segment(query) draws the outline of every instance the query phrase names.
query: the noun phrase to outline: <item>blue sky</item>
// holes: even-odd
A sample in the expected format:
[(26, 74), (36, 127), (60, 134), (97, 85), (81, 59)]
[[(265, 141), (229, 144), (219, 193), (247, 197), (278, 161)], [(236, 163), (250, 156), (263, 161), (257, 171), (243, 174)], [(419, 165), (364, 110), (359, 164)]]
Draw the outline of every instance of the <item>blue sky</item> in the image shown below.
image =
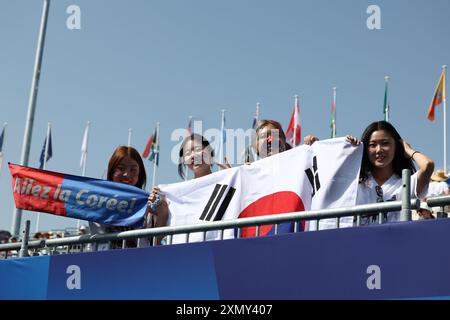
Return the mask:
[[(189, 115), (202, 119), (204, 128), (220, 128), (220, 109), (226, 109), (227, 128), (248, 129), (251, 125), (256, 103), (261, 102), (261, 117), (279, 120), (286, 128), (291, 114), (295, 94), (300, 95), (302, 135), (312, 133), (324, 139), (329, 137), (330, 109), (333, 86), (337, 86), (337, 135), (353, 134), (359, 136), (370, 122), (381, 119), (384, 94), (384, 75), (390, 75), (391, 121), (414, 148), (432, 157), (439, 168), (443, 166), (443, 140), (442, 107), (437, 108), (436, 121), (432, 124), (425, 117), (443, 64), (449, 64), (450, 1), (446, 0), (425, 1), (301, 0), (142, 0), (120, 1), (53, 0), (51, 4), (30, 156), (30, 166), (37, 166), (48, 122), (52, 122), (53, 158), (46, 164), (49, 170), (81, 175), (79, 164), (81, 143), (86, 122), (91, 120), (87, 175), (101, 178), (111, 154), (116, 146), (127, 143), (129, 127), (133, 129), (133, 145), (141, 152), (157, 121), (161, 122), (161, 155), (157, 183), (179, 182), (175, 164), (170, 161), (170, 151), (178, 143), (169, 139), (173, 130), (187, 127)], [(0, 178), (0, 229), (10, 229), (13, 209), (11, 181), (6, 161), (19, 164), (43, 1), (3, 1), (0, 6), (0, 123), (8, 122), (7, 138), (4, 144), (5, 159)], [(52, 229), (76, 226), (75, 220), (42, 215), (40, 229)], [(366, 25), (368, 5), (381, 7), (381, 30), (369, 30)], [(66, 8), (77, 4), (81, 10), (81, 30), (68, 30)], [(34, 231), (35, 213), (25, 212), (22, 220), (31, 219)], [(152, 176), (152, 165), (147, 163), (148, 181)]]

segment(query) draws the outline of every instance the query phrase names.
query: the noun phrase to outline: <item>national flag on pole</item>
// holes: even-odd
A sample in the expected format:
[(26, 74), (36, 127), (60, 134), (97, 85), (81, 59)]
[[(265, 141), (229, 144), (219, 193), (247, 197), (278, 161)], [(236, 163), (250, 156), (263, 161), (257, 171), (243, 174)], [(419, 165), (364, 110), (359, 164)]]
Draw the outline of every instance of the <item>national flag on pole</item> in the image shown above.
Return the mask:
[(6, 134), (5, 135), (6, 127), (6, 123), (3, 127), (2, 131), (0, 135), (0, 170), (2, 166), (3, 156), (3, 148), (4, 138)]
[(158, 141), (157, 130), (155, 127), (155, 130), (148, 140), (144, 150), (142, 154), (142, 157), (150, 161), (155, 161), (156, 165), (160, 164), (159, 163), (159, 146)]
[(385, 91), (383, 108), (384, 120), (388, 122), (389, 120), (389, 114), (390, 108), (388, 98), (388, 81), (389, 77), (385, 77)]
[(71, 175), (9, 164), (9, 168), (12, 176), (12, 188), (16, 208), (33, 211), (44, 212), (56, 215), (91, 221), (109, 225), (141, 227), (147, 207), (148, 193), (136, 187), (121, 183)]
[(191, 116), (189, 116), (189, 119), (187, 131), (187, 136), (190, 136), (192, 132), (192, 121), (193, 117)]
[[(305, 145), (256, 161), (251, 164), (216, 172), (201, 178), (174, 184), (160, 186), (162, 192), (166, 195), (171, 216), (170, 226), (197, 224), (207, 222), (294, 212), (351, 206), (355, 205), (363, 146), (352, 146), (345, 142), (345, 138), (336, 139), (319, 141), (310, 146)], [(336, 219), (323, 219), (320, 223), (320, 229), (336, 228)], [(261, 236), (273, 234), (275, 226), (270, 225), (259, 228)], [(242, 229), (241, 237), (255, 236), (255, 226)], [(203, 232), (189, 234), (189, 242), (203, 241)], [(353, 217), (340, 218), (340, 227), (353, 226)], [(220, 231), (211, 231), (206, 234), (206, 240), (220, 239)], [(186, 241), (185, 235), (174, 235), (172, 243), (181, 243)], [(234, 230), (225, 230), (223, 235), (226, 239), (235, 237)], [(279, 233), (285, 227), (292, 224), (280, 224)]]
[(336, 88), (333, 88), (333, 99), (331, 109), (331, 121), (330, 125), (331, 131), (331, 138), (335, 138), (336, 136)]
[[(47, 144), (47, 136), (44, 141), (44, 142), (40, 156), (40, 164), (39, 168), (42, 169), (44, 166), (44, 162), (48, 161), (52, 156), (52, 144), (51, 135), (51, 131), (49, 128), (49, 132), (48, 137), (49, 138), (48, 143), (48, 147), (46, 146)], [(47, 152), (46, 154), (46, 150), (47, 148)]]
[(289, 142), (292, 146), (296, 146), (300, 144), (301, 138), (300, 113), (299, 108), (300, 110), (299, 103), (299, 97), (295, 95), (295, 102), (294, 107), (288, 127), (286, 132), (286, 136), (287, 142)]
[(80, 167), (83, 167), (84, 163), (85, 164), (87, 157), (88, 147), (88, 143), (89, 125), (89, 121), (88, 124), (86, 126), (82, 143), (81, 148), (81, 152)]
[(4, 126), (0, 135), (0, 153), (2, 152), (3, 148), (3, 143), (5, 132), (5, 128)]
[(441, 74), (438, 83), (432, 100), (429, 107), (428, 112), (427, 118), (431, 121), (434, 121), (435, 117), (435, 107), (441, 104), (445, 99), (446, 84), (445, 83), (445, 68)]

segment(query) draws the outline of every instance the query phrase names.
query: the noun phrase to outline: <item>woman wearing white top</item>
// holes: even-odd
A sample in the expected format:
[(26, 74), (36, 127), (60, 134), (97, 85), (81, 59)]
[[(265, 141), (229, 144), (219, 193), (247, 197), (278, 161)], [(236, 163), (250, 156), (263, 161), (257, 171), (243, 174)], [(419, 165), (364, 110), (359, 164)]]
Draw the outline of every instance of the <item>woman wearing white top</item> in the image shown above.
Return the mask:
[[(364, 151), (361, 165), (360, 178), (357, 196), (357, 204), (363, 204), (379, 202), (400, 200), (402, 187), (402, 169), (410, 169), (412, 174), (411, 179), (411, 196), (419, 198), (426, 194), (429, 180), (434, 169), (434, 164), (432, 160), (420, 152), (413, 149), (410, 144), (403, 140), (395, 128), (389, 122), (383, 121), (378, 121), (370, 124), (363, 133), (361, 140), (364, 144)], [(398, 221), (400, 217), (400, 212), (390, 212), (384, 216), (384, 220), (388, 222)], [(376, 215), (361, 219), (361, 225), (378, 222), (378, 213)], [(360, 144), (359, 140), (352, 136), (347, 136), (347, 140), (353, 144)], [(413, 161), (417, 164), (418, 168), (417, 173)]]
[[(232, 167), (224, 156), (225, 163), (223, 164), (219, 163), (214, 160), (214, 151), (208, 140), (201, 135), (200, 134), (192, 133), (183, 140), (179, 152), (178, 174), (184, 181), (187, 169), (192, 171), (194, 179), (203, 177), (212, 173), (212, 167), (215, 163), (220, 169), (227, 169)], [(158, 187), (154, 186), (149, 196), (148, 201), (149, 213), (146, 217), (146, 225), (150, 227), (161, 227), (167, 225), (170, 220), (170, 214), (168, 204), (164, 195)], [(159, 236), (157, 240), (160, 244), (163, 237)]]

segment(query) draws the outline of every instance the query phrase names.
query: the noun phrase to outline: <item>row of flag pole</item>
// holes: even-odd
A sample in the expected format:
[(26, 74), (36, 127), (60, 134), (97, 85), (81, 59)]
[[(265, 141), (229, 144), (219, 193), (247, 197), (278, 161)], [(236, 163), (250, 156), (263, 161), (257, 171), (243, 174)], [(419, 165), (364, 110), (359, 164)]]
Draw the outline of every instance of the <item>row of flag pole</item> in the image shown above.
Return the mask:
[[(444, 171), (447, 172), (446, 141), (446, 84), (445, 80), (446, 76), (446, 66), (444, 65), (431, 103), (430, 104), (427, 117), (430, 121), (434, 121), (435, 107), (443, 103), (444, 135)], [(286, 139), (292, 146), (296, 146), (300, 144), (301, 140), (300, 107), (299, 98), (296, 94), (292, 113), (286, 132)], [(336, 129), (336, 107), (337, 87), (332, 87), (333, 95), (331, 107), (331, 113), (330, 126), (331, 132), (330, 137), (335, 139), (337, 130)], [(385, 89), (383, 105), (383, 117), (385, 121), (390, 122), (390, 107), (388, 89), (389, 76), (385, 76)], [(222, 134), (219, 144), (219, 161), (224, 161), (223, 150), (226, 141), (225, 122), (225, 110), (222, 110), (221, 130)], [(257, 103), (255, 115), (253, 119), (252, 128), (256, 130), (256, 124), (260, 116), (260, 103)], [(251, 146), (245, 149), (245, 161), (249, 162), (251, 155)], [(189, 135), (190, 132), (192, 117), (190, 117), (188, 131)]]
[[(292, 114), (287, 128), (286, 135), (287, 140), (292, 146), (296, 146), (300, 144), (301, 137), (300, 110), (299, 96), (296, 94)], [(427, 118), (431, 121), (434, 121), (435, 115), (435, 107), (446, 102), (445, 97), (445, 76), (446, 66), (444, 66), (431, 103), (429, 107)], [(154, 161), (156, 166), (158, 166), (159, 160), (159, 140), (158, 127), (150, 137), (144, 150), (142, 157), (150, 161)], [(49, 122), (46, 136), (40, 157), (40, 169), (45, 169), (45, 164), (52, 156), (51, 129), (51, 125)], [(224, 161), (224, 147), (226, 142), (225, 119), (225, 110), (221, 110), (221, 137), (219, 141), (218, 152), (218, 157), (219, 161)], [(86, 171), (87, 145), (90, 121), (87, 122), (82, 144), (81, 151), (80, 167), (82, 168), (82, 176), (85, 176)], [(331, 119), (330, 123), (331, 133), (330, 138), (336, 138), (336, 86), (333, 89), (333, 98), (331, 108)], [(388, 83), (389, 77), (385, 76), (385, 89), (383, 111), (385, 121), (389, 121), (389, 113), (390, 109), (388, 97)], [(0, 137), (0, 168), (1, 168), (3, 157), (3, 142), (5, 138), (7, 125), (5, 122)], [(253, 119), (252, 128), (255, 129), (257, 121), (260, 119), (260, 102), (256, 103), (256, 111)], [(193, 117), (190, 115), (187, 132), (189, 136), (192, 132)], [(128, 138), (128, 146), (131, 146), (132, 134), (132, 130), (130, 127)], [(444, 105), (444, 112), (447, 110)]]
[[(441, 104), (444, 104), (444, 127), (446, 130), (445, 112), (446, 114), (446, 66), (443, 66), (441, 74), (428, 110), (427, 118), (433, 122), (435, 118), (435, 108)], [(300, 107), (299, 96), (296, 94), (292, 114), (286, 132), (287, 141), (293, 146), (299, 145), (301, 140)], [(153, 133), (148, 140), (142, 156), (144, 158), (154, 162), (158, 167), (159, 159), (159, 122)], [(39, 168), (44, 169), (47, 161), (52, 157), (51, 128), (51, 124), (48, 122), (47, 133), (39, 160), (40, 162)], [(82, 176), (86, 175), (86, 166), (88, 142), (88, 138), (90, 122), (88, 120), (85, 130), (81, 150), (80, 166), (82, 169)], [(224, 161), (224, 147), (226, 143), (225, 116), (224, 108), (221, 112), (221, 135), (218, 146), (218, 158), (220, 162)], [(337, 88), (333, 86), (333, 97), (331, 107), (331, 119), (330, 123), (331, 133), (330, 138), (336, 138), (336, 94)], [(385, 90), (383, 108), (384, 121), (389, 121), (389, 116), (390, 108), (388, 96), (388, 85), (389, 77), (385, 76)], [(4, 144), (6, 133), (7, 123), (4, 123), (2, 131), (0, 135), (0, 168), (2, 167), (2, 163), (4, 152)], [(252, 128), (255, 129), (257, 121), (260, 119), (260, 103), (256, 103), (256, 111), (253, 119)], [(193, 117), (189, 115), (189, 121), (187, 131), (188, 135), (192, 134)], [(128, 146), (131, 146), (132, 130), (130, 127), (128, 138)], [(444, 169), (446, 172), (446, 158), (444, 161)], [(156, 173), (154, 172), (153, 182), (155, 178)], [(444, 148), (446, 148), (446, 143), (444, 142)], [(447, 138), (444, 133), (444, 140)]]

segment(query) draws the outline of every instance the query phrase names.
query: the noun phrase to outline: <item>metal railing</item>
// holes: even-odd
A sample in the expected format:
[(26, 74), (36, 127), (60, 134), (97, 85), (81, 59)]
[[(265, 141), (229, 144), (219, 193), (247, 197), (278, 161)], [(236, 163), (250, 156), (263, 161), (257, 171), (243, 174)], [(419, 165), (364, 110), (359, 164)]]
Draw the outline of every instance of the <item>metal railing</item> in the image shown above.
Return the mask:
[[(281, 214), (238, 219), (232, 220), (208, 222), (200, 224), (177, 226), (171, 226), (148, 229), (140, 229), (116, 233), (104, 234), (86, 235), (63, 238), (31, 241), (28, 241), (28, 235), (26, 234), (23, 241), (16, 243), (0, 244), (0, 252), (5, 251), (20, 250), (20, 257), (27, 256), (28, 249), (46, 248), (52, 255), (52, 248), (64, 246), (69, 246), (65, 253), (70, 253), (70, 246), (87, 244), (100, 243), (117, 240), (121, 240), (145, 238), (153, 239), (152, 244), (156, 243), (156, 237), (161, 236), (166, 236), (168, 245), (172, 244), (173, 235), (186, 234), (186, 242), (189, 242), (189, 237), (191, 233), (202, 232), (203, 234), (202, 240), (206, 242), (206, 232), (211, 231), (219, 231), (219, 239), (223, 239), (224, 231), (231, 229), (236, 230), (237, 238), (241, 238), (242, 228), (251, 226), (256, 227), (256, 236), (260, 236), (260, 227), (266, 225), (275, 225), (274, 234), (278, 234), (280, 223), (294, 222), (294, 232), (298, 232), (299, 228), (299, 223), (305, 221), (316, 221), (316, 231), (319, 227), (319, 221), (332, 218), (337, 219), (336, 225), (339, 229), (339, 219), (343, 217), (358, 217), (356, 226), (359, 225), (360, 217), (370, 214), (381, 214), (396, 211), (401, 211), (400, 221), (411, 221), (411, 209), (418, 209), (420, 205), (419, 199), (411, 199), (408, 191), (409, 182), (403, 184), (404, 192), (402, 200), (348, 207), (308, 211)], [(450, 195), (430, 198), (426, 201), (430, 207), (433, 207), (450, 205)], [(29, 231), (29, 221), (27, 221), (27, 230)], [(404, 179), (409, 180), (409, 174)]]

